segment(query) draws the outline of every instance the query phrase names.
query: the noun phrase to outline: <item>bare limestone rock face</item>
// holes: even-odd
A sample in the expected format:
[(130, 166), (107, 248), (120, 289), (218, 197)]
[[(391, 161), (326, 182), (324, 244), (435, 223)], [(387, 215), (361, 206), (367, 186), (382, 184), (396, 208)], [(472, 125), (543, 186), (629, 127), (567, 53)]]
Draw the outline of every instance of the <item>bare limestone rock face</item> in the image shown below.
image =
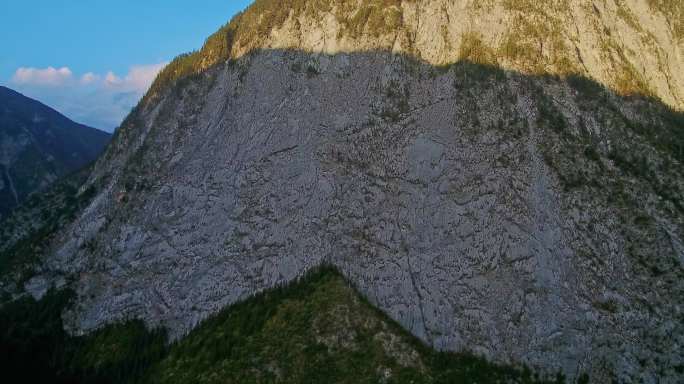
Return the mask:
[[(65, 281), (78, 291), (78, 306), (64, 316), (72, 332), (81, 333), (123, 318), (138, 317), (153, 325), (166, 325), (177, 338), (218, 309), (264, 289), (289, 282), (322, 262), (336, 265), (368, 299), (434, 348), (449, 350), (468, 349), (500, 362), (526, 363), (549, 372), (561, 370), (571, 378), (587, 371), (595, 381), (677, 382), (682, 379), (684, 224), (681, 132), (683, 117), (670, 106), (682, 106), (681, 60), (668, 58), (658, 71), (648, 63), (650, 53), (628, 58), (649, 69), (643, 83), (663, 100), (621, 95), (617, 85), (606, 81), (607, 88), (581, 76), (536, 75), (530, 71), (497, 68), (475, 59), (491, 50), (464, 38), (463, 20), (482, 33), (503, 34), (509, 25), (486, 20), (514, 20), (518, 14), (495, 1), (477, 13), (474, 3), (462, 1), (404, 1), (381, 11), (402, 13), (395, 39), (372, 38), (372, 13), (359, 31), (349, 24), (355, 19), (338, 9), (345, 3), (318, 1), (289, 12), (264, 34), (247, 41), (250, 29), (230, 28), (229, 62), (218, 58), (209, 41), (195, 74), (153, 89), (117, 132), (105, 155), (98, 161), (88, 184), (100, 191), (72, 225), (62, 231), (28, 290), (43, 291), (47, 281)], [(675, 57), (682, 53), (660, 13), (643, 11), (637, 18), (658, 45), (654, 52), (674, 47)], [(578, 56), (593, 79), (612, 72), (591, 58), (587, 35), (579, 28)], [(568, 2), (567, 12), (611, 12), (612, 3)], [(248, 19), (252, 13), (270, 2), (260, 1), (239, 18)], [(646, 3), (626, 0), (628, 10), (642, 9)], [(443, 36), (429, 29), (447, 26)], [(436, 65), (462, 58), (454, 65)]]

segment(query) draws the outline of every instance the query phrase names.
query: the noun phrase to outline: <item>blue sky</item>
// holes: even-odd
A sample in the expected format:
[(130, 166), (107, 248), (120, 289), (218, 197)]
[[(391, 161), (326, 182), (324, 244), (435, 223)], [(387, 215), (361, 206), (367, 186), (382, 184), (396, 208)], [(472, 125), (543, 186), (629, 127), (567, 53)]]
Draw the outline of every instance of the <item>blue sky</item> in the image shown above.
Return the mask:
[(41, 101), (79, 122), (110, 131), (116, 127), (134, 104), (138, 101), (159, 69), (178, 54), (199, 48), (207, 37), (252, 1), (245, 0), (204, 0), (200, 1), (160, 0), (117, 1), (91, 0), (0, 0), (0, 83)]

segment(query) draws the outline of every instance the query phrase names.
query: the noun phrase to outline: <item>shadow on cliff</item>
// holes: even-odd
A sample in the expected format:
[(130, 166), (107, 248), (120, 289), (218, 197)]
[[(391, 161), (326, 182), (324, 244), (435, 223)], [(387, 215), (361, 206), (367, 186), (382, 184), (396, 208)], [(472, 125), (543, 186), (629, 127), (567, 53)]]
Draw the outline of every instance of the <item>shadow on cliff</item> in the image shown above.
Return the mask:
[[(148, 92), (122, 123), (111, 142), (115, 147), (122, 134), (131, 139), (143, 113), (154, 108), (160, 99), (174, 93), (178, 95), (189, 86), (203, 82), (217, 72), (225, 69), (238, 71), (244, 76), (250, 69), (250, 62), (264, 56), (276, 58), (283, 66), (282, 70), (302, 74), (301, 81), (315, 81), (318, 76), (326, 74), (327, 69), (321, 66), (321, 62), (335, 62), (341, 60), (351, 62), (385, 62), (388, 67), (401, 68), (407, 77), (398, 79), (395, 85), (417, 79), (439, 77), (451, 81), (456, 89), (462, 92), (482, 92), (504, 86), (509, 79), (514, 78), (518, 84), (523, 84), (530, 96), (542, 101), (541, 111), (553, 126), (567, 125), (565, 119), (553, 103), (553, 95), (544, 92), (545, 85), (560, 85), (572, 90), (573, 98), (582, 112), (601, 114), (605, 112), (619, 116), (619, 123), (657, 149), (667, 153), (681, 165), (684, 161), (684, 111), (679, 111), (652, 95), (640, 93), (622, 94), (590, 78), (578, 75), (529, 74), (492, 65), (465, 60), (443, 65), (435, 65), (403, 53), (398, 54), (382, 50), (374, 51), (342, 52), (333, 54), (315, 53), (291, 49), (256, 49), (237, 59), (230, 59), (199, 71), (193, 72), (197, 60), (196, 53), (180, 56), (160, 73)], [(621, 111), (622, 106), (629, 106), (635, 119), (628, 118)], [(410, 112), (399, 109), (386, 118), (397, 120), (398, 114)], [(402, 97), (396, 93), (389, 92), (384, 96), (391, 98)], [(109, 158), (112, 154), (110, 149), (101, 157)], [(383, 73), (378, 73), (377, 78), (383, 77)], [(354, 73), (343, 75), (353, 77)], [(118, 148), (117, 153), (124, 149)]]

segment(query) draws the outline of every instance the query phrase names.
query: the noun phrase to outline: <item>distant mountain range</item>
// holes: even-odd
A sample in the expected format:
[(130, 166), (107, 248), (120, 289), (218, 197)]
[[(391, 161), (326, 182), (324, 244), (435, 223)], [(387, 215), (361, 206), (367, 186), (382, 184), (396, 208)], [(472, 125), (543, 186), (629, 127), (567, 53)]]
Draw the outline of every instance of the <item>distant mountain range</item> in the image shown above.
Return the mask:
[(41, 103), (8, 88), (0, 86), (0, 220), (4, 218), (30, 194), (46, 187), (62, 176), (79, 169), (96, 159), (112, 136), (103, 131), (74, 122), (53, 109)]

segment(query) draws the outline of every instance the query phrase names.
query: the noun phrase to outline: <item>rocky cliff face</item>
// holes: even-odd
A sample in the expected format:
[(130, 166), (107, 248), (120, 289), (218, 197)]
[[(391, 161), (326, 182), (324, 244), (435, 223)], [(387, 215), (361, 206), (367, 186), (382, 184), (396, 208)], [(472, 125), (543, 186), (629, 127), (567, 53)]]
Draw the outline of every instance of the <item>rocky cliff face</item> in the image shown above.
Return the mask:
[(88, 208), (65, 230), (26, 289), (37, 295), (54, 282), (71, 284), (79, 293), (79, 305), (65, 316), (72, 332), (85, 332), (115, 320), (132, 316), (166, 326), (178, 337), (226, 305), (292, 279), (322, 262), (335, 265), (377, 306), (436, 349), (473, 350), (499, 362), (527, 363), (551, 372), (561, 369), (572, 378), (586, 371), (595, 380), (676, 382), (682, 378), (684, 272), (683, 137), (681, 27), (657, 2), (561, 1), (542, 7), (522, 1), (483, 2), (449, 1), (280, 2), (259, 1), (209, 40), (203, 50), (173, 62), (121, 128), (87, 184), (100, 190)]

